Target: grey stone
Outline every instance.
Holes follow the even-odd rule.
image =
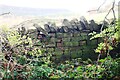
[[[72,26],[70,22],[66,19],[64,19],[63,22],[63,26],[67,26],[68,28],[72,28]]]
[[[90,20],[90,24],[89,24],[91,32],[92,31],[99,31],[100,29],[100,28],[97,23],[96,24],[94,20]]]
[[[76,19],[74,19],[70,21],[71,25],[72,25],[72,29],[75,31],[80,31],[81,30],[81,26],[78,20]]]
[[[69,33],[69,30],[67,26],[62,26],[63,31],[67,33],[68,31]]]
[[[82,29],[89,29],[89,26],[87,21],[85,17],[83,16],[80,17],[80,22]]]
[[[36,31],[41,32],[44,34],[48,34],[47,33],[42,27],[37,24],[33,24],[33,25],[36,29]]]
[[[57,28],[56,28],[55,24],[54,24],[50,22],[47,22],[49,23],[44,25],[45,30],[49,33],[55,33]]]
[[[49,25],[48,24],[44,24],[45,31],[49,33],[51,31]]]

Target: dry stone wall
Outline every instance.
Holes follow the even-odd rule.
[[[56,55],[55,58],[54,62],[55,61],[63,61],[68,59],[69,60],[74,59],[72,58],[76,58],[89,59],[87,58],[95,59],[97,58],[97,54],[94,51],[94,50],[97,46],[100,41],[101,40],[96,39],[94,40],[90,40],[89,32],[86,31],[84,32],[68,33],[53,33],[49,34],[50,38],[48,42],[46,41],[47,43],[45,47],[47,48],[47,52],[52,52],[50,53]]]

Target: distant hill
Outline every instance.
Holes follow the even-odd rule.
[[[13,13],[13,14],[22,16],[27,15],[32,15],[41,16],[52,15],[56,14],[54,15],[61,14],[66,14],[73,13],[71,11],[64,9],[48,9],[36,8],[32,8],[22,7],[8,6],[4,5],[0,5],[0,14],[7,12]]]
[[[34,8],[20,7],[10,6],[4,5],[0,5],[0,25],[5,25],[3,24],[8,25],[10,26],[8,27],[11,27],[15,25],[20,24],[22,22],[29,20],[33,20],[34,23],[36,20],[40,22],[42,24],[45,22],[52,21],[53,18],[53,21],[57,21],[56,19],[56,18],[58,19],[67,17],[71,16],[70,17],[74,14],[70,11],[65,9],[50,9]]]
[[[98,22],[102,21],[106,15],[108,11],[111,7],[111,4],[107,4],[109,5],[105,5],[101,7],[100,11],[94,11],[94,10],[98,9],[96,8],[90,9],[91,12],[85,13],[87,14],[82,15],[79,13],[77,14],[65,9],[48,9],[34,8],[18,7],[12,6],[0,5],[0,26],[6,24],[4,25],[8,25],[10,27],[14,27],[12,26],[17,25],[25,21],[32,21],[34,23],[38,23],[36,24],[42,25],[47,22],[54,22],[58,25],[61,25],[61,21],[66,18],[67,19],[71,20],[72,19],[76,18],[79,19],[81,15],[82,16],[85,16],[88,21],[92,19],[93,19]],[[113,14],[110,14],[108,18],[110,19],[113,18]],[[117,5],[116,7],[115,5],[115,11],[119,10],[118,9]],[[116,17],[118,15],[117,11],[116,13]],[[92,9],[93,11],[91,11]]]

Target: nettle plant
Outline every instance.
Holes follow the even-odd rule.
[[[107,28],[103,30],[99,33],[98,34],[95,32],[88,34],[92,36],[90,39],[92,39],[90,40],[98,38],[102,39],[102,42],[98,44],[98,46],[95,51],[96,52],[101,54],[105,54],[109,55],[109,52],[115,48],[113,47],[117,47],[117,45],[120,40],[120,36],[119,35],[120,29],[118,25],[118,24],[117,22],[115,26],[115,24],[113,25],[109,25]]]
[[[17,72],[18,67],[21,68],[24,66],[20,65],[20,63],[18,63],[16,55],[17,56],[22,56],[22,52],[24,48],[23,44],[27,41],[27,42],[31,43],[30,40],[31,39],[26,39],[22,38],[16,30],[12,29],[9,28],[5,26],[1,26],[0,28],[1,32],[0,36],[1,46],[1,53],[0,53],[2,57],[1,58],[0,67],[2,68],[0,68],[2,72],[0,72],[1,75],[2,73],[2,78],[13,78],[15,74],[15,72]]]
[[[119,27],[118,22],[114,23],[116,24],[111,25],[110,24],[107,28],[103,30],[99,33],[94,32],[89,34],[89,35],[93,36],[91,37],[91,41],[93,39],[100,38],[102,40],[98,45],[98,46],[95,50],[96,53],[99,53],[97,62],[95,70],[96,73],[99,69],[98,67],[102,67],[100,68],[105,69],[103,71],[98,74],[99,75],[100,75],[102,79],[102,77],[107,78],[111,78],[115,76],[119,76],[118,74],[120,73],[117,71],[119,68],[119,62],[117,62],[115,58],[114,60],[110,55],[110,51],[114,49],[119,44],[120,40],[120,34],[119,36],[120,32],[120,25]],[[104,59],[100,59],[101,54],[102,55],[106,55],[107,57]]]
[[[0,38],[2,49],[1,47],[2,52],[0,54],[0,71],[3,71],[1,72],[0,73],[0,78],[5,79],[14,79],[18,80],[18,78],[24,80],[27,78],[32,78],[36,76],[34,75],[35,76],[31,76],[31,74],[34,74],[41,71],[41,69],[46,72],[44,73],[46,74],[45,75],[49,73],[50,73],[48,69],[48,72],[47,72],[44,69],[48,68],[49,69],[48,64],[49,66],[51,62],[50,60],[51,54],[45,54],[45,50],[38,47],[39,46],[33,46],[35,45],[31,38],[29,37],[29,33],[27,36],[26,34],[22,36],[21,36],[17,30],[8,28],[9,27],[3,26],[2,26],[0,30],[1,30]],[[39,76],[40,78],[44,76],[41,72],[41,75],[39,72]],[[38,70],[36,70],[38,66],[39,68],[40,66],[42,67]],[[44,65],[46,65],[46,68],[43,68]]]
[[[1,50],[0,55],[0,78],[5,79],[3,78],[8,79],[15,79],[15,77],[17,78],[23,75],[20,73],[26,71],[27,68],[30,63],[29,61],[29,63],[27,62],[28,60],[26,56],[27,56],[28,52],[30,52],[30,50],[33,44],[31,38],[28,37],[24,35],[25,36],[21,36],[18,32],[17,30],[13,29],[11,29],[5,26],[1,26],[0,29],[1,30],[0,33]]]

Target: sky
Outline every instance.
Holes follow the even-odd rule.
[[[48,8],[51,9],[65,9],[70,10],[70,11],[79,13],[88,11],[89,10],[96,7],[96,8],[100,6],[98,5],[101,5],[105,0],[0,0],[0,5],[4,5],[13,6],[22,7],[37,8],[41,8],[45,9],[43,8],[48,9]],[[113,1],[114,0],[106,0],[106,4],[107,3],[109,3]],[[116,0],[116,1],[120,1],[120,0]]]

